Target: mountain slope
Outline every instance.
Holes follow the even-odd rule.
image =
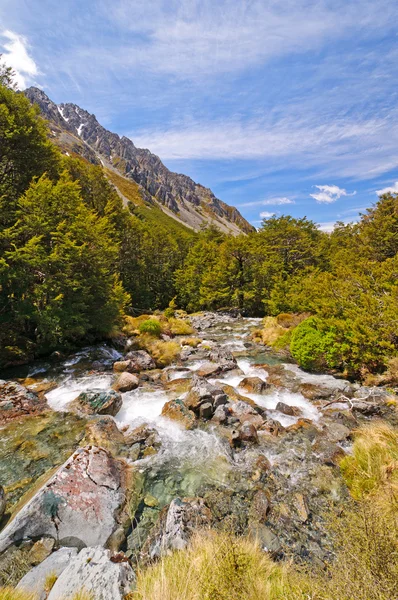
[[[137,148],[131,140],[111,132],[100,125],[95,117],[74,104],[63,104],[57,105],[48,98],[45,93],[37,88],[31,87],[24,92],[31,102],[38,104],[43,115],[49,122],[55,142],[66,152],[74,152],[95,163],[101,163],[108,173],[109,177],[118,188],[118,183],[111,177],[112,172],[138,184],[138,192],[141,196],[143,205],[159,207],[168,215],[197,231],[204,225],[213,224],[223,231],[234,234],[247,233],[254,229],[242,216],[237,209],[228,205],[215,197],[211,190],[195,182],[187,176],[169,171],[157,156],[145,149]]]

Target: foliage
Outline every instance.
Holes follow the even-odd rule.
[[[194,330],[188,321],[172,317],[168,319],[168,327],[172,335],[191,335],[194,331]]]
[[[152,340],[142,342],[145,348],[146,348],[153,358],[159,368],[162,368],[169,365],[176,360],[181,350],[180,346],[177,342],[173,341],[161,341],[159,340],[153,341],[153,337]]]
[[[155,319],[150,319],[143,321],[139,326],[139,330],[141,334],[147,334],[156,337],[160,337],[161,331],[161,325],[159,321]]]
[[[291,334],[290,350],[292,355],[301,367],[312,370],[316,369],[319,370],[326,367],[334,367],[339,364],[338,357],[338,347],[334,330],[324,322],[315,317],[310,317],[297,326]]]

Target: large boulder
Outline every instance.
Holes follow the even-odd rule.
[[[217,362],[220,366],[222,372],[224,372],[238,368],[237,367],[237,362],[235,358],[231,352],[227,349],[223,348],[216,348],[211,352],[210,357],[211,361]]]
[[[47,579],[49,576],[58,578],[66,568],[73,558],[77,556],[77,548],[72,548],[62,547],[47,558],[40,564],[28,572],[20,581],[17,586],[17,590],[24,591],[34,595],[36,600],[46,600],[48,592],[47,587]]]
[[[114,390],[105,391],[99,390],[91,390],[86,392],[82,392],[75,400],[70,403],[69,408],[83,414],[94,414],[115,416],[119,411],[123,403],[121,394]]]
[[[135,575],[133,569],[123,555],[111,556],[110,551],[99,547],[83,548],[77,556],[73,557],[56,581],[48,596],[48,600],[63,600],[72,598],[84,590],[88,597],[98,600],[123,600],[132,590],[135,584]]]
[[[40,397],[34,392],[27,389],[18,383],[11,381],[0,380],[0,426],[15,418],[36,415],[50,409],[49,408],[44,397]]]
[[[139,380],[137,376],[130,373],[126,371],[122,373],[117,379],[113,385],[113,389],[119,392],[124,393],[136,389],[139,385]]]
[[[255,376],[256,377],[246,377],[240,382],[239,386],[245,390],[250,393],[261,394],[265,392],[268,386],[266,382],[259,377]]]
[[[124,444],[125,440],[123,433],[118,428],[114,420],[111,416],[105,415],[89,421],[86,426],[84,442],[87,445],[93,445],[107,449],[113,455],[117,455]]]
[[[127,353],[124,360],[114,363],[114,371],[127,371],[131,373],[137,373],[144,370],[148,370],[156,368],[155,362],[148,352],[141,350],[135,350]]]
[[[14,517],[0,534],[0,552],[17,542],[27,538],[34,539],[44,536],[53,537],[58,544],[79,547],[101,545],[105,545],[117,525],[118,512],[124,503],[125,497],[123,486],[124,474],[122,464],[114,459],[106,450],[92,445],[77,450],[51,478],[23,507]]]
[[[197,372],[197,374],[201,377],[212,377],[222,372],[222,368],[220,364],[215,362],[205,361],[200,367]]]

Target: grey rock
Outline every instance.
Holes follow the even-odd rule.
[[[329,441],[337,443],[342,441],[346,439],[350,436],[350,429],[343,425],[339,423],[332,423],[324,427],[325,429],[326,435]]]
[[[213,411],[212,403],[208,402],[203,404],[200,407],[199,413],[201,418],[205,419],[209,419],[212,417]]]
[[[17,590],[23,590],[35,595],[38,600],[44,600],[47,598],[47,594],[45,590],[46,579],[48,575],[53,574],[59,577],[73,558],[77,556],[77,549],[62,547],[47,558],[40,564],[28,572],[20,581],[17,586]]]
[[[0,521],[5,511],[6,505],[6,495],[4,491],[4,489],[0,484]]]
[[[33,539],[44,536],[51,536],[62,545],[84,546],[105,545],[109,537],[117,525],[117,514],[125,499],[124,492],[122,488],[123,474],[122,464],[114,459],[104,449],[92,446],[87,446],[76,451],[45,485],[25,504],[0,534],[0,553],[14,543],[27,538]]]
[[[156,368],[155,362],[149,353],[143,350],[135,350],[127,353],[124,360],[129,362],[128,368],[124,369],[131,373],[137,373],[144,370],[150,370]]]
[[[135,574],[129,563],[121,558],[121,562],[112,561],[110,551],[99,547],[84,548],[69,564],[63,571],[57,580],[48,596],[48,600],[63,600],[71,598],[78,592],[82,590],[97,600],[122,600],[135,586]]]
[[[276,406],[275,410],[285,415],[292,416],[298,416],[301,414],[301,410],[299,408],[292,406],[286,404],[282,402],[278,402]]]

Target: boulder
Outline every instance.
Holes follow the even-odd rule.
[[[4,489],[0,484],[0,522],[2,518],[5,511],[6,505],[6,495],[4,491]]]
[[[270,495],[268,491],[260,489],[255,494],[252,501],[249,511],[249,517],[250,521],[260,523],[266,523],[268,515],[271,509]]]
[[[126,457],[132,460],[137,460],[156,453],[161,446],[161,439],[157,430],[150,427],[144,424],[135,429],[130,433],[125,436],[125,443],[129,448],[126,453]]]
[[[59,576],[48,596],[48,600],[63,600],[73,598],[83,590],[90,597],[100,600],[123,600],[132,590],[135,584],[135,574],[127,559],[122,555],[111,556],[110,551],[99,547],[85,548],[70,561],[68,565]]]
[[[156,365],[154,360],[149,353],[144,350],[134,350],[136,351],[131,351],[126,354],[125,359],[129,361],[130,364],[128,370],[130,372],[139,372],[144,370],[148,370],[155,369]]]
[[[221,405],[216,408],[212,420],[216,423],[220,424],[224,424],[227,420],[230,415],[230,413],[229,409],[227,405]]]
[[[252,393],[261,394],[269,387],[265,381],[258,377],[246,377],[240,382],[239,386],[247,391],[247,392]]]
[[[221,365],[218,363],[211,362],[207,361],[208,362],[203,363],[201,367],[198,369],[197,374],[201,377],[211,377],[221,373],[222,369]]]
[[[118,454],[120,447],[124,444],[125,440],[123,433],[118,428],[114,420],[111,416],[104,416],[88,422],[86,426],[85,440],[85,444],[92,445],[104,448],[111,452],[113,455]]]
[[[290,416],[297,416],[301,415],[301,410],[297,407],[288,405],[282,402],[278,402],[276,406],[275,410],[285,415]]]
[[[222,390],[208,382],[205,378],[199,377],[196,374],[192,380],[192,385],[183,403],[191,410],[198,413],[202,404],[206,403],[210,403],[214,409],[228,402],[228,397]]]
[[[191,429],[194,427],[196,419],[194,412],[188,409],[182,400],[177,399],[167,402],[163,407],[162,412],[162,416],[178,422],[182,425],[187,429]]]
[[[213,407],[211,402],[206,402],[200,406],[199,414],[202,419],[209,419],[212,417],[213,413]]]
[[[62,547],[49,556],[40,564],[28,572],[20,581],[17,586],[17,590],[24,591],[34,595],[36,600],[46,600],[48,592],[47,585],[47,579],[50,575],[58,578],[68,565],[73,558],[77,556],[77,548],[72,548]]]
[[[85,414],[94,414],[115,416],[119,411],[123,403],[121,394],[114,390],[105,391],[99,390],[91,390],[86,392],[82,392],[78,397],[69,404],[69,409]]]
[[[349,437],[351,433],[350,429],[344,425],[339,423],[331,423],[326,425],[324,429],[328,440],[335,443],[343,441]]]
[[[117,525],[118,512],[124,503],[125,497],[123,486],[124,473],[122,464],[114,459],[106,450],[91,445],[77,450],[37,493],[28,501],[0,533],[0,553],[14,543],[27,538],[36,539],[42,536],[53,537],[58,544],[72,546],[81,548],[86,545],[105,545],[109,537]]]
[[[245,421],[242,425],[240,429],[240,439],[242,442],[257,443],[258,443],[258,437],[256,427],[251,423],[247,421]]]
[[[221,372],[225,372],[237,368],[237,362],[235,358],[232,353],[228,350],[224,348],[215,348],[210,354],[210,360],[219,364],[221,369]]]
[[[0,426],[14,419],[26,416],[30,416],[40,414],[49,409],[44,396],[40,396],[34,392],[30,391],[20,384],[13,381],[8,381],[0,380]]]
[[[135,389],[139,386],[139,382],[138,378],[134,375],[128,372],[123,372],[117,379],[113,385],[113,389],[119,392],[124,393]]]

